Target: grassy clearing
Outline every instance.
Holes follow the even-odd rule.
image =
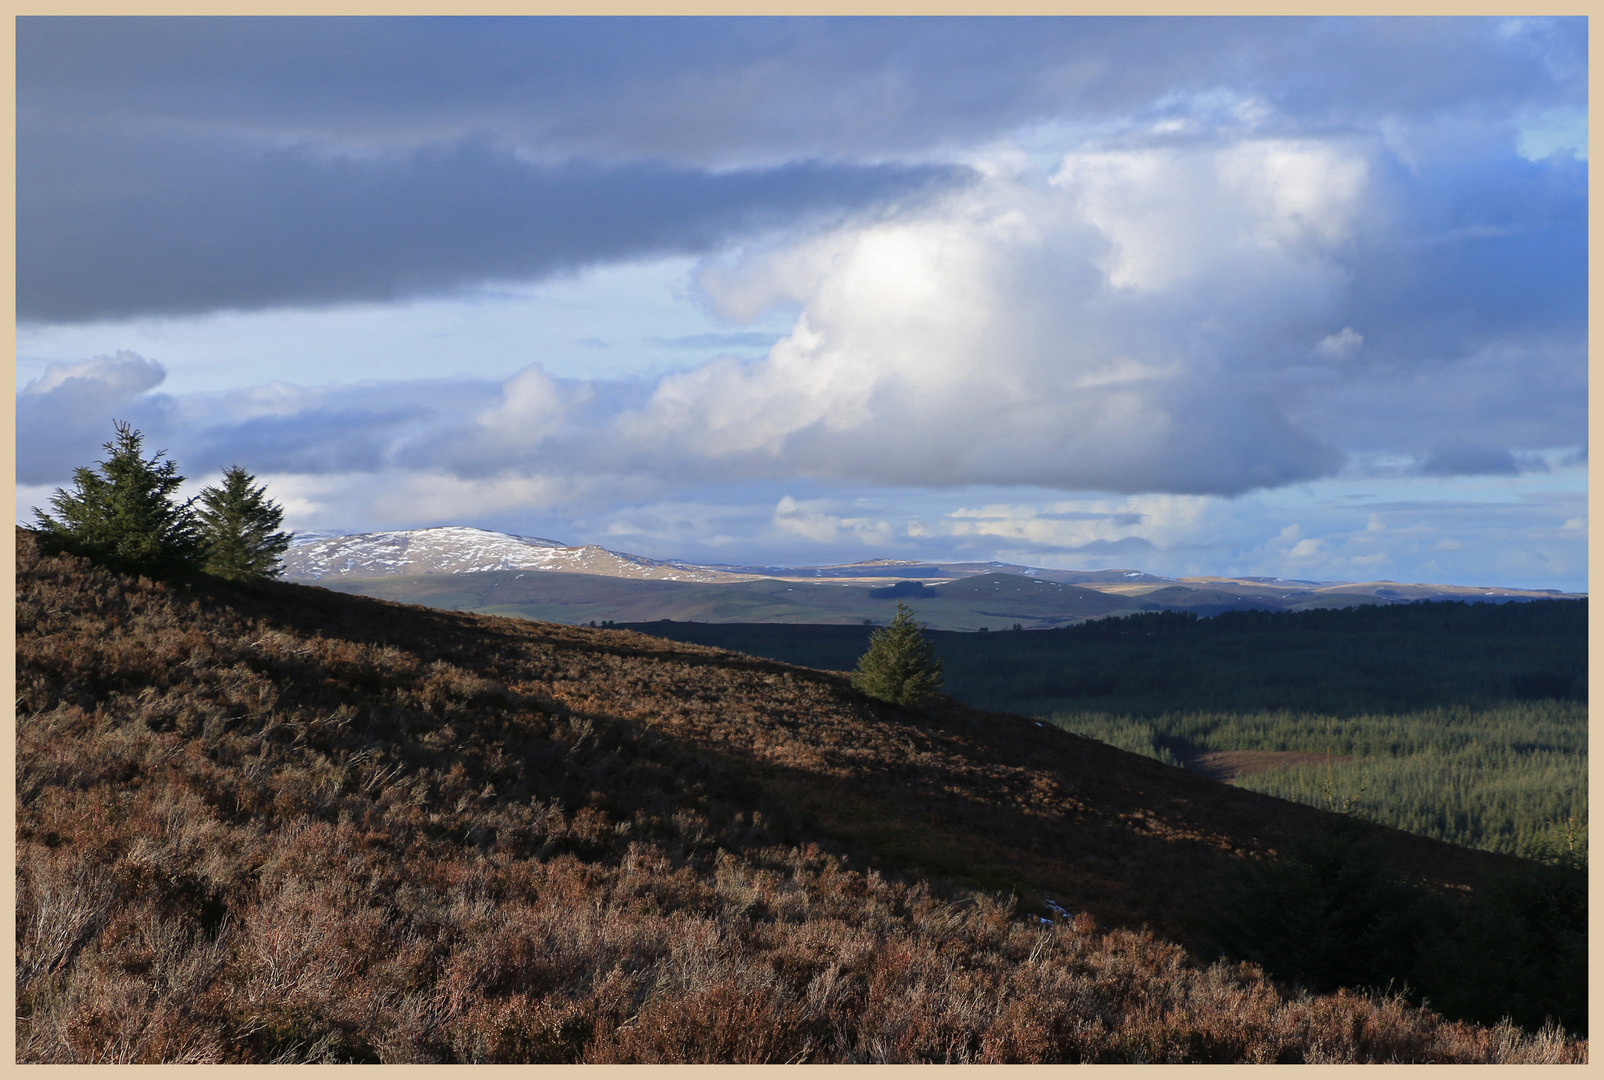
[[[1550,700],[1531,702],[1508,701],[1483,707],[1467,704],[1404,713],[1342,717],[1282,710],[1258,713],[1170,713],[1138,718],[1102,712],[1060,712],[1048,719],[1064,729],[1172,763],[1199,751],[1249,750],[1304,751],[1358,760],[1275,768],[1238,777],[1240,786],[1467,846],[1525,855],[1542,855],[1559,829],[1585,835],[1587,808],[1587,710],[1583,702]]]

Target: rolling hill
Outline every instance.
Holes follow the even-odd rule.
[[[1215,916],[1268,873],[1338,841],[1362,855],[1391,912],[1403,890],[1433,911],[1432,959],[1462,981],[1486,945],[1447,926],[1475,927],[1476,902],[1526,872],[1520,861],[1342,821],[1306,807],[1239,790],[1025,720],[942,701],[922,710],[883,706],[853,692],[842,676],[634,634],[407,606],[291,584],[152,583],[41,555],[18,530],[18,1055],[28,1061],[1379,1061],[1583,1060],[1586,1045],[1560,1033],[1448,1020],[1395,996],[1290,990],[1219,950],[1233,935]],[[1407,958],[1360,947],[1346,951],[1399,965]]]
[[[1374,582],[1362,583],[1295,581],[1273,578],[1164,578],[1137,570],[1061,570],[1000,563],[928,563],[887,559],[836,566],[794,567],[701,564],[651,559],[594,546],[563,546],[554,541],[454,527],[314,538],[292,546],[285,559],[285,579],[398,601],[569,623],[675,621],[737,623],[885,624],[899,599],[917,599],[920,621],[941,630],[1044,629],[1144,611],[1183,610],[1206,616],[1241,609],[1295,610],[1440,599],[1503,602],[1553,598],[1556,592]]]

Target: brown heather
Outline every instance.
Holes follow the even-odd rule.
[[[1188,951],[1222,868],[1316,828],[1317,812],[1227,787],[1017,718],[976,712],[947,701],[920,711],[878,705],[852,691],[843,677],[635,635],[421,609],[272,582],[249,590],[208,582],[177,586],[115,576],[70,558],[46,558],[18,531],[18,1060],[38,1062],[494,1062],[1585,1061],[1585,1041],[1446,1021],[1397,997],[1289,991],[1247,964],[1200,965]],[[1446,887],[1471,888],[1498,858],[1381,831],[1398,859]],[[1043,895],[1079,914],[1043,926]]]

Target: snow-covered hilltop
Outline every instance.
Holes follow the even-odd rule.
[[[977,576],[1017,575],[1022,580],[1070,585],[1123,597],[1145,609],[1220,610],[1251,606],[1273,609],[1365,603],[1406,603],[1419,600],[1509,601],[1579,596],[1555,591],[1372,581],[1362,582],[1295,580],[1266,577],[1163,577],[1132,569],[1084,570],[1051,569],[998,562],[933,563],[883,558],[842,565],[799,567],[703,564],[647,558],[594,545],[572,546],[548,539],[520,536],[467,527],[447,527],[347,535],[320,533],[298,538],[284,557],[286,578],[303,582],[377,579],[486,572],[555,572],[627,579],[722,584],[771,579],[796,582],[825,581],[866,586],[919,579],[934,588]]]
[[[596,545],[568,546],[549,539],[518,536],[473,528],[449,527],[311,538],[295,543],[284,556],[285,578],[310,582],[326,578],[362,579],[393,576],[517,570],[568,572],[632,578],[709,582],[745,580],[747,576],[685,563],[660,561],[612,551]]]

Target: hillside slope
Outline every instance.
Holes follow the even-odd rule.
[[[944,703],[923,712],[880,707],[852,692],[841,676],[636,635],[414,608],[275,582],[245,591],[204,581],[172,586],[112,576],[70,558],[43,558],[18,531],[18,1046],[22,1061],[555,1061],[1580,1060],[1585,1043],[1450,1022],[1396,999],[1288,994],[1246,964],[1202,965],[1169,940],[1199,943],[1232,868],[1326,828],[1317,811],[1243,792],[1020,719]],[[1511,862],[1384,830],[1370,830],[1386,857],[1446,887],[1474,889]]]
[[[487,571],[469,574],[406,575],[380,578],[331,579],[317,583],[343,592],[455,610],[467,610],[580,625],[591,621],[642,622],[664,619],[716,623],[821,623],[847,625],[890,622],[899,599],[909,594],[868,584],[767,578],[720,584],[661,580],[638,581],[600,575],[533,571]],[[923,623],[946,629],[1004,628],[1019,620],[1036,628],[1143,610],[1153,605],[1076,586],[1015,575],[995,575],[935,583],[915,600]]]

